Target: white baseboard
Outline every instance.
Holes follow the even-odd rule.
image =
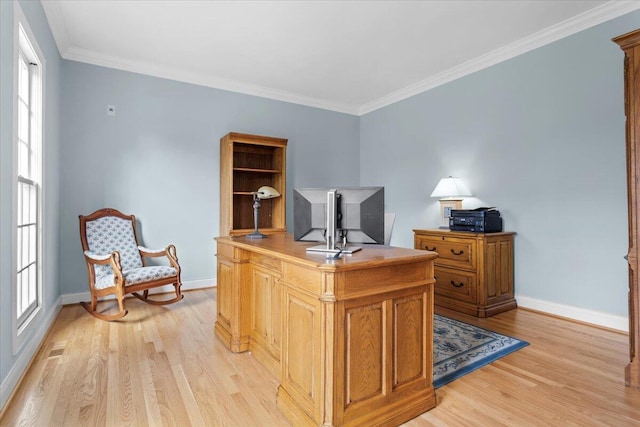
[[[49,329],[55,320],[62,306],[62,299],[60,295],[40,326],[25,344],[23,349],[7,375],[0,385],[0,410],[2,410],[21,378],[35,354],[38,350],[43,340]]]
[[[629,326],[628,317],[624,316],[613,315],[609,313],[602,312],[541,300],[522,295],[516,295],[516,300],[519,307],[531,309],[579,321],[628,333]],[[183,281],[182,290],[191,290],[212,287],[216,287],[216,277],[189,281]],[[62,305],[78,303],[82,301],[90,301],[90,295],[88,291],[83,293],[65,294],[61,295],[60,300]],[[173,291],[173,286],[167,285],[156,289],[152,293],[164,293]],[[106,297],[109,299],[114,297]]]
[[[182,291],[214,287],[216,286],[216,278],[198,279],[197,280],[183,281],[181,288]],[[62,305],[75,304],[84,301],[90,301],[90,294],[88,290],[85,292],[61,295]],[[153,289],[150,294],[174,292],[174,287],[171,285],[166,285]],[[114,299],[114,296],[108,296],[103,299]]]
[[[516,299],[518,307],[527,308],[591,324],[617,330],[628,333],[629,329],[628,317],[615,315],[608,313],[602,312],[571,306],[556,303],[537,299],[521,295],[516,295]]]

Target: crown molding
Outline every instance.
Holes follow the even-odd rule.
[[[366,104],[361,105],[358,111],[358,115],[363,115],[426,91],[520,55],[610,20],[639,9],[640,9],[640,1],[611,1],[602,5],[559,23],[519,40],[429,78],[399,90]]]
[[[232,80],[165,67],[148,62],[125,60],[77,48],[70,45],[62,11],[58,2],[41,1],[62,58],[75,61],[199,85],[224,90],[286,102],[353,115],[360,116],[429,90],[533,50],[630,12],[640,9],[640,2],[630,0],[620,1],[614,0],[547,28],[539,32],[440,73],[365,104],[357,105],[340,103]]]
[[[99,54],[86,50],[70,47],[61,55],[65,59],[152,76],[223,90],[286,102],[353,115],[358,115],[358,106],[338,103],[316,98],[308,97],[288,92],[228,79],[221,78],[206,74],[189,72],[179,69],[161,66],[150,62],[125,60],[111,56]]]
[[[357,115],[359,109],[357,105],[344,104],[317,98],[308,97],[297,94],[262,86],[249,84],[238,81],[216,77],[206,74],[192,73],[184,70],[165,67],[149,62],[125,60],[112,56],[99,54],[72,46],[70,42],[60,2],[46,1],[41,2],[61,56],[64,59],[162,78],[255,96],[317,108],[353,115]]]

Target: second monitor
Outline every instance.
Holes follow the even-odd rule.
[[[352,244],[359,243],[384,244],[384,187],[344,187],[335,189],[325,188],[302,188],[294,189],[294,240],[326,242],[326,244],[308,249],[324,252],[337,252],[350,253],[361,249]]]

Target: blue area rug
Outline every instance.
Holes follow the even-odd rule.
[[[470,372],[488,364],[508,354],[527,346],[527,342],[435,314],[434,319],[434,387],[437,388],[450,382]]]

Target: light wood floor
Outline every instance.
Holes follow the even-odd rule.
[[[129,314],[119,322],[108,323],[93,318],[77,305],[64,307],[0,422],[1,426],[161,426],[289,426],[288,422],[278,410],[275,401],[277,382],[249,353],[231,354],[214,337],[215,289],[188,292],[182,302],[166,307],[149,306],[135,299],[127,299]],[[623,370],[628,360],[628,336],[519,309],[487,319],[477,319],[440,310],[443,314],[528,341],[529,346],[438,389],[438,407],[409,422],[405,426],[640,426],[640,391],[625,388]]]

